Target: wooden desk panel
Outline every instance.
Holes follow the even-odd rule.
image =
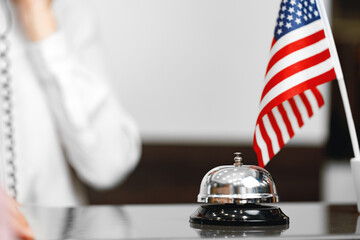
[[[244,164],[251,165],[257,165],[256,156],[252,148],[248,146],[191,146],[169,145],[145,145],[143,148],[143,154],[140,163],[137,168],[121,186],[115,189],[109,191],[101,192],[88,188],[90,203],[95,204],[161,203],[195,203],[197,198],[202,178],[210,169],[220,165],[229,165],[233,164],[233,153],[240,150],[243,154],[244,160]],[[289,147],[287,146],[277,155],[274,158],[266,167],[274,179],[281,201],[318,201],[320,197],[320,172],[324,159],[323,149],[319,148]]]

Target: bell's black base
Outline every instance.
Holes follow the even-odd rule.
[[[210,225],[190,223],[190,227],[194,229],[200,236],[202,238],[233,238],[256,237],[273,237],[279,236],[285,231],[289,228],[289,225],[285,225],[263,226],[232,226],[214,225]]]
[[[215,225],[230,226],[264,226],[285,225],[289,225],[289,218],[282,212],[280,208],[273,206],[266,206],[254,204],[245,204],[241,205],[237,204],[221,204],[217,205],[213,204],[208,204],[206,205],[200,205],[196,212],[190,216],[190,223],[195,224]]]

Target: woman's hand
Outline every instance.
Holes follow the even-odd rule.
[[[14,200],[9,198],[9,203],[8,203],[10,215],[10,227],[14,230],[14,234],[17,239],[22,240],[32,240],[34,239],[34,235],[28,223],[25,218],[22,214],[17,208],[21,206]]]
[[[29,40],[34,41],[39,41],[45,38],[51,34],[56,31],[56,26],[55,21],[51,7],[51,0],[12,0],[13,3],[18,12],[18,16],[22,24],[24,30]]]
[[[9,239],[30,240],[34,240],[34,235],[30,227],[25,218],[22,214],[18,209],[19,205],[16,201],[11,198],[0,188],[0,213],[1,211],[0,220],[0,239]]]

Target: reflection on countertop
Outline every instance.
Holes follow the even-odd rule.
[[[360,237],[360,220],[355,205],[330,205],[319,202],[311,202],[309,203],[281,203],[277,204],[290,219],[290,223],[287,230],[281,226],[277,227],[261,228],[215,227],[203,225],[193,225],[189,223],[189,217],[197,208],[199,204],[162,204],[107,206],[87,206],[72,208],[54,208],[25,206],[21,209],[35,233],[36,239],[42,240],[63,239],[155,239],[163,238],[168,239],[193,239],[213,237],[221,238],[244,237],[262,237],[266,236],[275,237],[297,237],[310,239],[331,237],[346,238],[353,238]]]

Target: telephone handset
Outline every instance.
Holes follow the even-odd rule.
[[[3,146],[0,147],[5,148],[4,154],[5,160],[6,175],[5,177],[7,186],[7,193],[15,199],[17,198],[17,189],[15,161],[14,136],[13,117],[13,113],[11,85],[12,81],[9,73],[10,63],[8,52],[10,47],[9,44],[8,37],[12,25],[12,21],[10,7],[10,0],[0,0],[0,3],[2,10],[5,22],[4,29],[0,29],[0,73],[2,110],[2,119],[3,117],[2,126],[3,132],[5,136],[3,138]]]

